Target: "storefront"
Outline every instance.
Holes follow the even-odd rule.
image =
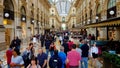
[[[94,35],[97,37],[97,40],[112,40],[110,39],[116,40],[120,40],[120,35],[119,37],[120,29],[120,18],[117,18],[109,20],[98,22],[100,23],[95,23],[85,26],[87,29],[88,34],[89,33],[93,32],[97,34]],[[95,32],[95,30],[96,30],[96,31]]]

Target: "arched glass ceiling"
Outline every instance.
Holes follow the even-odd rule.
[[[56,4],[55,5],[60,16],[66,16],[68,13],[72,3],[74,0],[50,0],[48,1],[52,4]]]

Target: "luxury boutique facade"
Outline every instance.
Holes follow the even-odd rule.
[[[120,40],[120,0],[0,0],[0,36],[1,34],[0,41],[0,46],[2,50],[3,49],[6,47],[6,45],[9,45],[12,39],[16,36],[23,40],[28,41],[29,38],[34,35],[39,34],[45,33],[45,29],[47,31],[58,31],[62,30],[77,31],[86,30],[87,32],[87,34],[93,34],[96,36],[96,40],[112,40],[110,39],[116,40]],[[64,29],[62,26],[62,25],[65,27]],[[5,47],[1,47],[2,46],[4,46],[5,44]]]
[[[90,34],[94,34],[97,38],[95,39],[100,40],[112,40],[110,39],[116,40],[120,40],[120,34],[119,36],[120,32],[120,0],[77,0],[75,4],[76,9],[77,9],[76,13],[77,23],[79,26],[77,27],[84,29],[86,29],[89,35]]]
[[[0,36],[1,34],[0,41],[0,45],[1,49],[3,49],[7,46],[5,45],[9,45],[11,40],[16,36],[17,36],[21,39],[25,40],[26,41],[33,35],[41,33],[44,33],[44,30],[48,28],[44,28],[47,27],[49,28],[49,15],[50,17],[49,13],[50,3],[46,0],[0,0]]]

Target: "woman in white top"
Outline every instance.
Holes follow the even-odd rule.
[[[34,45],[37,44],[37,39],[35,35],[33,38],[33,43]]]
[[[93,47],[92,45],[90,52],[91,50],[91,54],[93,59],[91,60],[93,60],[92,65],[95,66],[97,65],[95,64],[98,57],[98,46],[97,48],[96,44],[97,43],[93,44]]]
[[[59,39],[60,44],[62,44],[63,38],[60,34]]]

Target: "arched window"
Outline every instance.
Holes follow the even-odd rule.
[[[23,5],[21,8],[21,14],[26,15],[25,7]]]
[[[26,22],[26,14],[25,7],[23,5],[21,8],[21,21]]]
[[[96,23],[100,21],[101,19],[101,8],[100,3],[97,7],[96,14]]]
[[[31,17],[32,15],[31,20],[31,24],[34,24],[34,14],[32,10],[31,12]]]
[[[108,3],[107,16],[108,20],[110,18],[116,17],[116,0],[109,0]]]
[[[4,0],[4,3],[5,9],[9,10],[14,11],[14,8],[12,0]]]
[[[14,6],[12,0],[4,0],[4,8],[5,6],[4,11],[4,18],[7,19],[14,20]]]
[[[109,0],[108,5],[108,9],[112,8],[112,7],[116,6],[116,0]]]
[[[97,13],[98,15],[101,11],[101,8],[100,3],[97,8]]]

